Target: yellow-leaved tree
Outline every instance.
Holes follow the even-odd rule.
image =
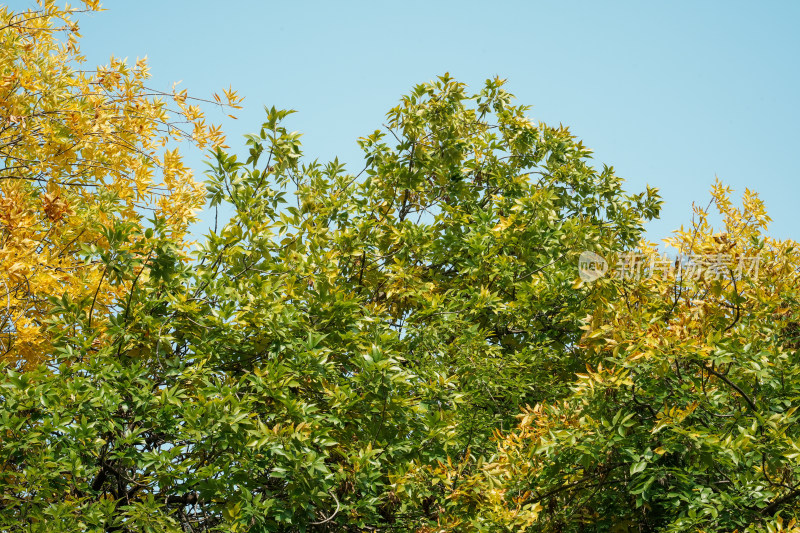
[[[581,347],[587,370],[576,375],[569,395],[562,400],[540,403],[521,412],[517,429],[497,434],[497,452],[489,459],[467,456],[458,463],[415,469],[397,485],[408,492],[421,482],[443,484],[438,531],[679,531],[800,532],[800,403],[800,258],[797,241],[772,239],[766,232],[769,217],[758,195],[747,190],[739,208],[730,201],[731,190],[717,181],[711,192],[712,200],[707,209],[695,206],[693,223],[666,241],[679,253],[668,261],[651,243],[641,242],[639,250],[618,264],[632,265],[631,257],[648,259],[629,276],[605,277],[583,288],[595,308],[586,321]],[[724,227],[712,227],[712,204]]]
[[[174,144],[183,139],[201,148],[221,146],[225,140],[219,127],[207,124],[201,110],[184,91],[160,92],[147,87],[148,67],[143,59],[132,65],[113,57],[108,64],[92,70],[84,68],[85,60],[79,49],[77,14],[101,10],[97,0],[83,0],[79,8],[61,7],[51,0],[39,0],[36,8],[16,13],[0,5],[0,358],[24,369],[41,362],[50,341],[45,328],[47,298],[57,297],[67,301],[91,301],[87,308],[100,328],[108,305],[124,292],[129,281],[113,274],[113,259],[84,261],[80,252],[88,247],[101,253],[115,234],[135,242],[144,238],[141,222],[146,218],[160,219],[175,242],[182,242],[188,225],[204,202],[204,187],[194,180]],[[209,103],[237,109],[240,98],[230,89]]]

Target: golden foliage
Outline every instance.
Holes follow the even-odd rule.
[[[166,219],[175,240],[180,240],[204,201],[204,187],[195,180],[172,143],[185,140],[201,148],[221,146],[225,140],[218,126],[207,125],[200,107],[191,104],[186,91],[158,92],[147,87],[148,67],[144,58],[132,65],[112,57],[108,64],[92,70],[80,68],[85,61],[78,48],[79,30],[75,14],[101,10],[97,1],[83,0],[80,8],[59,7],[53,0],[39,0],[37,9],[16,13],[0,5],[0,235],[0,358],[10,359],[23,368],[39,363],[48,351],[44,329],[46,297],[68,295],[76,302],[96,294],[94,316],[101,317],[116,291],[95,261],[87,265],[77,255],[84,246],[93,244],[102,249],[107,246],[101,229],[121,220],[140,224],[145,215]],[[212,104],[238,109],[240,100],[234,91],[226,91],[223,98],[216,96]]]

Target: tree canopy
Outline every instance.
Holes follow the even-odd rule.
[[[795,243],[774,241],[765,233],[768,217],[756,194],[746,192],[740,209],[732,206],[729,190],[717,182],[711,194],[726,227],[714,231],[707,210],[697,209],[691,227],[676,232],[671,242],[682,255],[760,259],[760,269],[689,276],[668,271],[635,279],[608,275],[591,282],[579,278],[578,257],[589,250],[615,264],[632,252],[654,255],[656,246],[643,240],[644,224],[662,209],[656,189],[628,194],[611,166],[592,167],[590,151],[565,128],[533,121],[496,78],[474,92],[447,75],[413,88],[387,115],[384,127],[358,140],[365,158],[357,168],[305,158],[299,134],[286,128],[292,111],[269,108],[262,126],[235,152],[175,93],[179,116],[200,125],[193,141],[214,146],[204,186],[198,185],[173,153],[151,143],[166,123],[163,105],[122,62],[89,76],[61,60],[39,72],[55,51],[77,54],[76,44],[51,41],[56,20],[77,31],[67,13],[45,3],[40,12],[3,13],[3,55],[30,53],[39,61],[3,58],[9,102],[20,99],[1,139],[6,162],[0,180],[3,215],[6,352],[0,377],[0,528],[4,531],[105,531],[148,532],[224,531],[797,531],[800,490],[798,323],[798,258]],[[204,200],[233,214],[192,247],[184,237],[187,223]],[[57,65],[59,83],[41,81]],[[62,164],[45,150],[66,150]],[[40,276],[68,272],[45,283]],[[153,186],[156,169],[164,185]]]

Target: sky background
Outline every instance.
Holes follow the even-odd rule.
[[[800,171],[796,162],[799,142],[800,23],[800,2],[585,2],[307,2],[104,0],[106,12],[81,18],[82,48],[90,66],[107,62],[109,55],[134,59],[147,55],[153,76],[151,85],[168,91],[176,80],[194,96],[207,97],[230,85],[247,99],[235,122],[209,108],[211,122],[222,122],[232,149],[243,147],[242,134],[259,131],[266,106],[297,109],[287,127],[304,133],[305,156],[323,161],[338,156],[356,173],[362,166],[356,139],[381,127],[386,113],[413,86],[447,72],[477,90],[486,78],[501,76],[519,103],[531,105],[530,117],[555,125],[564,123],[594,151],[595,166],[613,165],[632,193],[650,185],[658,188],[666,201],[661,220],[648,225],[648,238],[658,241],[691,220],[691,202],[707,204],[715,176],[734,188],[736,197],[747,187],[760,193],[773,220],[769,230],[773,236],[800,240],[800,227],[796,223],[800,197]],[[202,173],[203,155],[192,153],[187,162]],[[31,7],[33,1],[15,0],[9,4],[16,9]]]

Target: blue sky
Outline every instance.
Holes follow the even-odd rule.
[[[104,63],[111,54],[132,59],[147,54],[154,78],[151,85],[167,89],[177,80],[194,96],[207,96],[231,85],[247,98],[237,121],[223,120],[223,114],[210,112],[211,118],[223,123],[232,149],[241,146],[241,134],[256,131],[263,120],[263,105],[297,109],[288,126],[304,133],[305,155],[323,160],[338,156],[353,170],[361,170],[356,138],[379,128],[387,111],[414,85],[446,72],[477,89],[487,77],[502,76],[520,103],[532,105],[531,117],[553,124],[564,123],[595,152],[596,165],[612,164],[633,193],[648,184],[659,188],[666,202],[662,220],[648,226],[650,239],[661,239],[691,218],[691,202],[706,204],[715,175],[741,193],[746,186],[759,192],[773,220],[770,231],[776,237],[800,240],[800,226],[795,224],[800,198],[800,171],[795,160],[800,139],[799,90],[800,2],[764,3],[726,1],[684,2],[305,2],[105,0],[108,11],[81,19],[82,49],[91,64]],[[202,171],[202,155],[192,153],[189,164]],[[28,7],[33,2],[11,1],[12,7]]]

